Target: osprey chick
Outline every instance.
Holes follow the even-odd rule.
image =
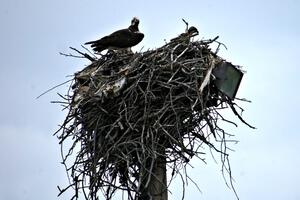
[[[98,40],[94,41],[86,42],[85,45],[86,45],[90,44],[94,51],[98,53],[106,49],[116,50],[123,49],[127,49],[138,44],[140,42],[141,42],[144,37],[144,34],[140,32],[138,27],[139,23],[139,19],[135,17],[131,20],[131,24],[127,29],[123,29],[113,32],[113,33]]]
[[[196,28],[193,26],[190,27],[190,28],[186,30],[186,32],[179,35],[178,37],[171,39],[171,42],[175,42],[176,40],[176,42],[181,41],[189,42],[191,38],[197,36],[199,33],[197,29],[198,28]]]

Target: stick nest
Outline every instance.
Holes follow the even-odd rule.
[[[171,173],[170,180],[195,156],[202,160],[203,153],[199,147],[207,146],[220,153],[223,163],[227,157],[226,137],[228,134],[216,124],[219,119],[226,120],[219,114],[219,110],[229,106],[240,119],[231,100],[217,90],[213,83],[213,77],[210,73],[213,68],[224,60],[209,48],[212,43],[220,44],[215,40],[197,41],[192,42],[178,39],[170,42],[159,48],[138,53],[127,53],[123,54],[109,53],[95,60],[81,71],[76,73],[68,95],[64,97],[67,101],[68,115],[57,134],[62,148],[63,160],[70,179],[70,185],[64,189],[60,189],[60,194],[72,187],[75,192],[73,198],[77,198],[81,192],[86,199],[98,199],[99,191],[103,193],[106,199],[111,199],[116,190],[123,190],[127,192],[128,199],[139,199],[150,180],[154,161],[159,157],[165,158],[166,164]],[[67,140],[71,141],[67,149],[62,146]],[[220,142],[220,148],[215,147],[213,142]],[[224,163],[223,167],[230,171],[230,167]]]

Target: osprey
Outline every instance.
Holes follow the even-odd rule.
[[[141,42],[144,37],[144,34],[140,32],[138,27],[139,23],[139,19],[135,17],[131,20],[131,24],[127,29],[123,29],[113,32],[113,33],[98,40],[85,43],[85,45],[86,45],[90,44],[94,51],[98,53],[106,49],[116,50],[121,49],[127,49],[138,44],[140,42]]]
[[[186,32],[179,35],[178,37],[171,39],[171,42],[183,42],[181,41],[189,42],[190,40],[190,38],[197,36],[199,33],[197,29],[198,28],[196,28],[193,26],[190,27],[190,28],[186,30]]]

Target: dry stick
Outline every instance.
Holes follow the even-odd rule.
[[[73,81],[73,79],[69,79],[71,80],[68,80],[53,87],[47,90],[35,98],[37,99],[49,92],[55,89],[56,88],[57,88],[69,82]]]
[[[59,52],[60,55],[68,57],[81,58],[86,58],[84,56],[80,56],[71,54],[72,53],[67,54],[65,53]]]
[[[94,54],[94,53],[89,50],[89,49],[82,45],[80,46],[83,48],[92,55],[94,56],[93,60],[94,58],[96,61],[97,58]]]
[[[227,102],[235,115],[245,124],[249,127],[253,129],[256,129],[256,127],[252,126],[245,121],[238,113],[234,107],[233,103],[230,101]]]
[[[68,53],[70,54],[68,54],[60,52],[60,56],[61,55],[68,57],[81,58],[86,58],[91,61],[94,62],[96,59],[92,57],[86,53],[83,53],[75,48],[71,47],[68,47],[71,49],[75,51],[79,54],[83,56],[79,56]]]
[[[186,32],[188,32],[188,27],[189,25],[187,21],[183,18],[182,17],[182,21],[186,24]]]

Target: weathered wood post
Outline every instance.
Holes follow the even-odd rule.
[[[155,151],[160,155],[153,159],[154,158],[149,159],[146,165],[147,167],[141,169],[141,174],[143,177],[143,179],[141,183],[141,188],[140,190],[141,192],[138,200],[167,200],[168,198],[167,178],[166,171],[166,163],[165,148],[160,147],[160,148]]]
[[[166,169],[166,157],[164,156],[158,156],[154,163],[153,170],[153,174],[151,177],[151,179],[149,185],[149,192],[152,197],[152,200],[167,200],[168,198],[167,178]],[[164,149],[161,153],[161,155],[165,155]]]

